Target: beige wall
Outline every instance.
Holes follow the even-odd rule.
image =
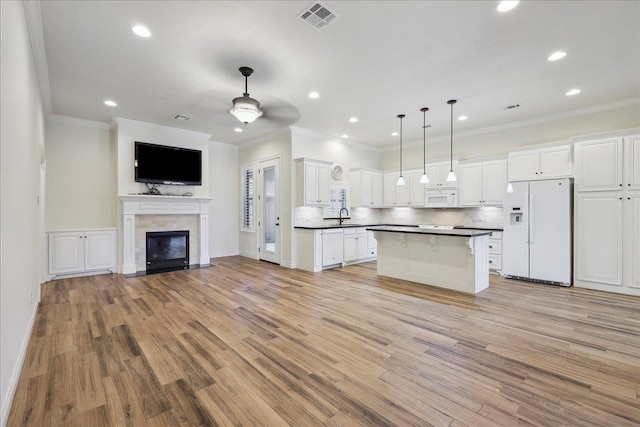
[[[117,223],[116,217],[117,211],[115,146],[110,137],[109,124],[58,116],[53,116],[46,121],[47,157],[47,189],[46,212],[46,230],[51,231],[65,229],[115,227]]]
[[[493,156],[507,156],[508,149],[531,145],[566,140],[578,136],[640,127],[640,103],[633,105],[599,111],[595,111],[554,120],[533,123],[535,119],[525,126],[512,123],[501,125],[502,130],[486,131],[476,134],[465,133],[459,124],[454,124],[454,143],[453,152],[454,158],[465,159],[474,159]],[[449,159],[449,134],[432,140],[427,130],[427,162]],[[423,148],[422,141],[405,141],[403,152],[403,168],[422,168]],[[399,169],[399,146],[382,151],[380,158],[380,169]]]
[[[210,194],[213,199],[210,206],[210,227],[209,249],[211,258],[224,256],[239,255],[240,204],[241,192],[240,187],[239,148],[230,144],[211,142],[209,146],[209,160]]]
[[[0,134],[0,226],[1,232],[0,261],[0,425],[5,425],[23,361],[40,296],[41,256],[44,250],[44,232],[40,218],[42,207],[39,203],[40,197],[44,195],[41,184],[44,165],[41,165],[41,148],[45,145],[43,109],[23,2],[13,1],[0,1]]]

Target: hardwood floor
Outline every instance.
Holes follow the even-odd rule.
[[[9,420],[8,426],[152,426],[265,425],[332,426],[377,425],[491,426],[506,425],[637,426],[640,422],[640,298],[591,291],[521,283],[492,276],[490,288],[474,296],[377,276],[374,262],[313,274],[238,257],[215,259],[211,268],[132,278],[110,275],[54,281],[43,285],[42,299]]]

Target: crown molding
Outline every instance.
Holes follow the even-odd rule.
[[[50,122],[55,122],[72,124],[77,126],[90,127],[109,130],[111,128],[110,124],[102,122],[95,121],[77,118],[52,114],[45,119]]]
[[[48,66],[45,47],[40,5],[40,1],[31,1],[23,0],[23,5],[25,13],[26,21],[35,69],[39,87],[44,114],[46,118],[52,114],[52,102]]]
[[[118,117],[114,117],[112,121],[112,126],[116,126],[119,128],[133,128],[149,130],[161,131],[163,132],[200,140],[204,139],[208,142],[211,138],[211,134],[205,133],[162,125]]]

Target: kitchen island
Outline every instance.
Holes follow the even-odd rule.
[[[487,288],[489,284],[488,251],[488,241],[491,231],[462,229],[440,230],[432,230],[411,226],[374,226],[366,229],[374,232],[378,247],[377,273],[382,275],[463,292],[475,294]]]

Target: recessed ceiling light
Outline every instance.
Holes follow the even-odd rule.
[[[173,116],[173,118],[179,120],[183,121],[187,121],[191,119],[191,117],[179,114],[177,114]]]
[[[237,127],[233,130],[238,133],[240,133],[244,131],[242,130],[244,129]]]
[[[567,96],[571,96],[579,94],[582,91],[579,89],[570,89],[566,94]]]
[[[137,26],[132,27],[132,31],[136,34],[141,37],[145,37],[146,38],[151,36],[149,29],[145,27],[140,25],[135,25]]]
[[[393,132],[392,131],[391,136],[398,136],[399,135],[398,132]]]
[[[358,122],[358,118],[356,117],[351,117],[349,120],[350,123],[354,123]]]
[[[506,12],[513,9],[514,8],[518,5],[519,1],[520,0],[502,0],[497,7],[498,12]]]
[[[463,121],[468,119],[468,117],[464,115],[460,116],[458,118],[459,121]]]
[[[347,134],[343,134],[342,136],[341,134],[341,138],[348,138],[348,135]]]
[[[111,100],[106,100],[105,99],[104,104],[111,107],[116,107],[117,105],[117,103],[115,101]]]
[[[553,53],[547,58],[550,61],[556,61],[565,57],[567,53],[563,51],[557,51]]]
[[[313,91],[311,92],[310,92],[308,96],[310,97],[308,98],[315,99],[319,98],[319,96],[318,92]]]

